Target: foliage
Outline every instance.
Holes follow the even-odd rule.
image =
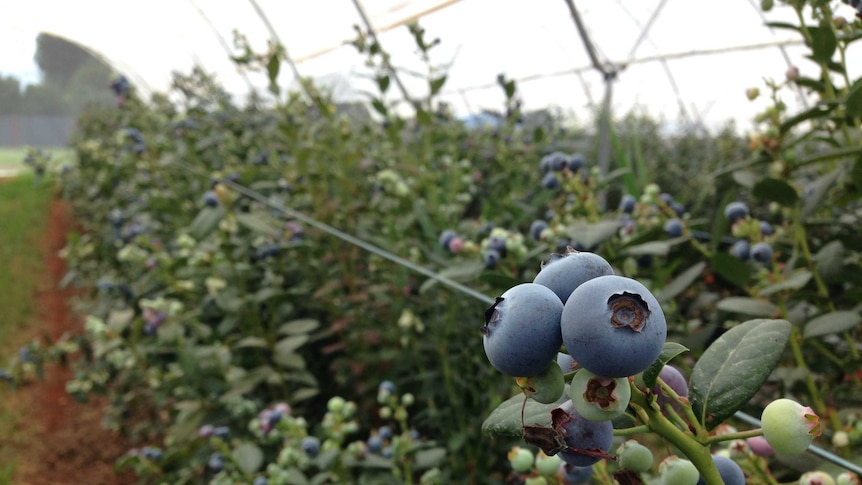
[[[410,460],[350,462],[363,468],[356,480],[379,478],[378,466],[401,482],[423,480],[417,467],[406,468],[427,444],[441,482],[503,483],[509,471],[503,457],[517,438],[490,439],[481,432],[508,429],[506,422],[485,422],[521,398],[512,380],[494,372],[479,348],[482,310],[474,299],[331,234],[335,227],[489,296],[533,278],[547,256],[568,246],[600,253],[619,274],[640,279],[659,300],[668,319],[669,346],[659,363],[675,360],[691,376],[693,414],[681,417],[694,427],[695,445],[679,437],[689,431],[643,399],[634,417],[654,423],[650,430],[696,456],[689,457],[714,481],[708,450],[728,438],[714,438],[737,409],[755,413],[776,396],[791,395],[809,403],[824,420],[827,437],[843,432],[849,436],[838,452],[846,454],[860,438],[847,432],[857,408],[861,367],[855,332],[859,324],[859,115],[855,111],[858,84],[841,67],[847,45],[859,37],[860,22],[807,26],[803,11],[817,20],[833,18],[823,1],[813,11],[800,8],[800,25],[792,27],[812,46],[817,73],[769,84],[771,105],[761,118],[763,128],[746,143],[728,131],[713,136],[694,131],[663,137],[655,120],[631,117],[615,125],[615,167],[607,174],[589,163],[542,170],[543,157],[560,153],[568,162],[579,152],[588,161],[596,149],[588,130],[563,130],[555,122],[526,126],[515,83],[501,76],[498,81],[506,99],[496,126],[469,128],[452,116],[435,96],[445,84],[445,72],[433,64],[433,41],[416,25],[411,26],[420,55],[428,64],[428,92],[404,104],[385,94],[398,85],[383,47],[359,30],[355,46],[368,57],[380,93],[369,94],[373,116],[337,106],[326,93],[304,81],[302,94],[275,85],[284,51],[275,45],[255,54],[238,36],[235,62],[270,78],[275,107],[256,97],[240,107],[202,71],[176,77],[174,103],[162,94],[145,103],[131,90],[117,107],[92,108],[80,120],[74,144],[79,166],[63,177],[63,192],[74,202],[83,230],[71,240],[65,254],[72,268],[68,279],[90,290],[86,303],[87,332],[78,344],[84,356],[68,391],[84,400],[93,391],[113,396],[110,417],[116,427],[163,451],[160,459],[129,460],[143,481],[190,482],[215,475],[212,460],[236,480],[282,465],[281,453],[296,457],[296,441],[269,444],[252,424],[262,411],[283,403],[306,424],[287,431],[330,438],[308,431],[326,420],[333,395],[355,403],[355,431],[368,446],[367,436],[391,418],[379,414],[378,385],[388,379],[416,400],[408,416],[395,417],[401,432],[414,428],[426,439],[408,446]],[[785,113],[780,94],[793,84],[812,90],[820,99],[817,108],[798,114]],[[358,459],[348,442],[340,440],[315,473],[338,473],[344,463]],[[758,362],[736,387],[721,359],[754,358]],[[734,243],[769,244],[769,258],[743,259],[731,254]],[[228,428],[229,442],[200,439],[201,425]],[[728,220],[722,210],[731,201],[745,201],[750,210],[743,218]],[[460,245],[440,245],[443,230],[454,230]],[[681,234],[666,234],[664,225],[677,220]],[[630,210],[618,206],[624,194],[635,198]],[[537,218],[547,225],[535,235],[529,229]]]

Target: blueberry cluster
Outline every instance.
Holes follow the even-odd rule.
[[[665,192],[661,192],[661,188],[656,184],[649,184],[639,199],[630,194],[624,194],[620,200],[618,210],[622,215],[620,237],[624,240],[634,237],[639,227],[647,228],[662,227],[666,235],[670,238],[682,237],[685,233],[685,219],[688,210],[682,203],[676,200],[672,194]]]
[[[525,427],[524,439],[539,446],[549,455],[559,454],[565,463],[575,466],[588,466],[607,456],[613,436],[612,419],[624,411],[631,395],[630,377],[643,371],[657,359],[665,342],[668,329],[662,309],[655,297],[638,281],[616,275],[608,262],[596,254],[569,250],[564,254],[552,256],[532,282],[519,284],[505,291],[485,313],[485,324],[481,329],[485,352],[491,364],[501,373],[514,377],[527,396],[542,403],[553,403],[560,399],[565,391],[563,371],[575,368],[567,400],[552,412],[553,433],[564,438],[565,446],[547,439],[547,431]],[[569,358],[558,352],[563,344]],[[588,453],[582,450],[601,450],[606,454],[592,452]],[[566,361],[565,367],[557,361]]]
[[[567,154],[559,151],[555,151],[544,156],[540,162],[540,169],[544,174],[542,180],[542,186],[548,189],[555,189],[559,187],[561,182],[558,173],[566,171],[572,175],[577,174],[585,165],[585,159],[583,155],[579,154]]]
[[[773,249],[769,241],[774,239],[775,230],[767,221],[759,220],[751,217],[749,207],[743,202],[731,202],[724,207],[724,214],[731,226],[731,232],[733,236],[739,238],[731,246],[729,250],[730,254],[744,261],[751,261],[765,265],[771,264],[773,257]]]

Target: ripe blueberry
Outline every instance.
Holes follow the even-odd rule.
[[[749,215],[749,209],[747,205],[743,202],[731,202],[726,205],[724,211],[725,216],[731,224],[741,219],[743,219]]]
[[[319,453],[320,449],[320,441],[317,437],[313,436],[307,436],[302,439],[300,447],[308,456],[315,457]]]
[[[751,258],[755,261],[762,263],[767,263],[771,262],[773,256],[773,252],[772,248],[769,244],[764,242],[760,242],[751,247]]]
[[[674,367],[666,364],[659,373],[659,378],[663,381],[675,392],[681,397],[687,397],[689,388],[686,379],[680,371]],[[663,409],[665,404],[670,403],[677,410],[680,406],[670,397],[664,393],[660,385],[656,384],[652,391],[656,394],[659,407]]]
[[[673,238],[681,237],[683,233],[683,224],[681,220],[677,218],[667,220],[664,226],[664,230],[668,237]]]
[[[664,314],[658,302],[648,289],[634,279],[609,274],[586,281],[573,291],[565,304],[561,319],[561,331],[566,348],[580,366],[597,375],[609,377],[627,377],[643,371],[658,358],[666,338],[667,326]]]
[[[548,263],[543,265],[533,282],[550,288],[560,299],[564,303],[568,300],[572,292],[586,281],[602,276],[614,274],[613,268],[605,259],[594,253],[573,251],[569,251],[561,255],[552,255]]]
[[[539,219],[532,221],[529,231],[530,235],[533,239],[537,241],[541,239],[542,232],[548,228],[548,224],[546,221]]]
[[[619,208],[623,213],[629,214],[633,212],[635,208],[636,204],[636,199],[633,195],[629,194],[625,194],[621,199],[620,203]]]
[[[543,372],[555,359],[562,342],[560,331],[560,321],[563,305],[557,296],[549,288],[533,283],[523,283],[507,290],[485,313],[485,324],[481,330],[485,352],[492,366],[504,374],[514,377],[532,376]]]
[[[725,485],[746,485],[746,480],[744,472],[736,462],[729,458],[724,456],[713,454],[712,458],[717,469]],[[696,484],[700,485],[706,485],[706,481],[701,477]]]
[[[548,189],[555,189],[559,186],[560,182],[556,175],[552,172],[548,172],[543,176],[542,181],[542,186]]]
[[[567,401],[552,411],[552,419],[553,427],[563,435],[567,449],[560,451],[559,455],[565,463],[577,466],[588,466],[598,462],[601,458],[592,454],[579,453],[579,450],[607,453],[610,449],[613,439],[613,427],[610,421],[591,421],[586,419],[577,412],[573,405],[572,401]]]
[[[750,257],[750,246],[748,240],[738,240],[731,246],[730,250],[730,254],[746,262]]]

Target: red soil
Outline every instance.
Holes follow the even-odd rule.
[[[45,380],[31,383],[16,391],[10,392],[10,398],[6,405],[17,417],[18,427],[11,438],[0,443],[0,447],[14,450],[15,472],[12,483],[24,485],[62,484],[75,485],[109,485],[134,483],[134,477],[128,472],[116,475],[114,468],[115,460],[133,446],[115,432],[105,429],[101,425],[103,408],[106,402],[105,398],[95,397],[87,404],[80,403],[66,393],[65,384],[73,377],[72,369],[49,362],[45,369]],[[31,327],[33,336],[40,338],[46,335],[55,341],[68,331],[79,331],[82,323],[70,312],[69,301],[75,291],[70,289],[59,289],[59,282],[66,273],[65,263],[57,254],[65,244],[66,235],[73,227],[68,204],[56,199],[51,202],[48,231],[43,250],[45,257],[45,280],[41,290],[35,295],[37,314]]]

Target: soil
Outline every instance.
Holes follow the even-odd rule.
[[[106,398],[95,397],[85,404],[75,400],[65,390],[66,382],[72,378],[72,369],[51,362],[45,366],[45,380],[33,382],[9,394],[9,400],[4,404],[17,418],[14,432],[11,438],[0,442],[0,447],[14,450],[15,470],[12,483],[18,485],[107,485],[135,483],[135,477],[128,471],[118,474],[113,470],[116,460],[134,446],[116,432],[103,428],[102,419]],[[37,314],[30,328],[34,337],[40,338],[47,335],[55,342],[67,331],[81,331],[82,323],[71,313],[69,305],[75,290],[59,288],[59,283],[66,271],[65,263],[57,254],[64,247],[66,235],[74,227],[67,202],[55,198],[51,203],[47,235],[42,250],[45,257],[45,280],[39,292],[35,295]]]

